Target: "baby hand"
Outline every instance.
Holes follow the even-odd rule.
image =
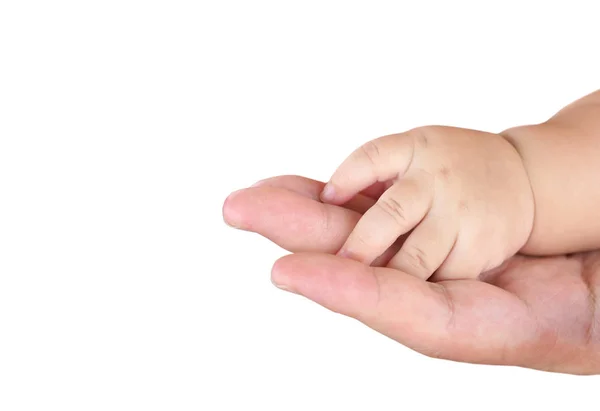
[[[360,220],[338,253],[369,265],[401,236],[411,231],[397,254],[389,261],[388,266],[427,280],[435,273],[435,280],[475,278],[481,273],[500,265],[524,246],[532,230],[534,215],[533,195],[528,177],[520,156],[514,147],[500,135],[471,130],[437,126],[429,126],[394,135],[389,135],[370,141],[351,154],[334,173],[321,195],[321,201],[332,204],[343,204],[364,189],[377,182],[392,182],[390,186]]]

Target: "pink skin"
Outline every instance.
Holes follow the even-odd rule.
[[[344,207],[320,203],[319,199],[324,183],[296,176],[282,176],[265,180],[250,188],[239,191],[229,196],[223,207],[224,220],[236,228],[256,232],[294,253],[277,260],[272,271],[272,281],[281,288],[304,296],[331,310],[357,319],[372,328],[425,355],[463,362],[512,365],[557,372],[580,374],[600,374],[600,323],[595,295],[600,291],[600,251],[548,258],[525,257],[517,255],[495,270],[482,274],[478,280],[455,280],[428,282],[384,266],[399,248],[401,240],[371,266],[333,255],[338,251],[364,211],[370,207],[386,187],[379,185],[370,187]]]

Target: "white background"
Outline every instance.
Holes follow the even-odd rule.
[[[0,410],[235,410],[258,409],[305,410],[488,409],[573,409],[597,406],[598,377],[582,378],[507,367],[475,366],[425,358],[351,320],[272,287],[269,279],[272,262],[286,252],[261,237],[226,227],[221,218],[221,204],[229,192],[271,175],[298,174],[324,180],[350,151],[369,139],[421,125],[436,123],[494,131],[543,120],[571,101],[598,88],[600,30],[594,2],[551,2],[311,1],[4,1],[0,2]]]

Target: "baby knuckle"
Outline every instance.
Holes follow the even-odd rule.
[[[440,180],[444,182],[450,182],[452,179],[452,170],[447,166],[443,166],[439,168],[438,173],[437,173]]]
[[[424,149],[428,148],[429,144],[428,134],[427,130],[423,127],[419,128],[417,128],[411,131],[415,142],[420,148]]]
[[[430,266],[428,260],[427,253],[421,247],[412,245],[405,245],[401,251],[407,263],[412,267],[422,272],[431,273]]]
[[[413,139],[413,140],[418,147],[422,149],[427,149],[432,142],[435,141],[435,136],[440,133],[440,126],[422,126],[410,130],[408,133]]]
[[[348,242],[351,242],[354,247],[358,249],[363,249],[367,248],[371,246],[372,239],[369,231],[361,230],[355,230],[350,236]]]
[[[361,146],[359,150],[359,154],[365,158],[369,162],[374,166],[378,164],[380,156],[380,150],[377,143],[373,141],[369,141]]]
[[[401,203],[392,197],[384,197],[386,196],[380,198],[380,200],[376,204],[383,212],[391,217],[399,226],[404,227],[408,224],[408,220],[406,211]]]

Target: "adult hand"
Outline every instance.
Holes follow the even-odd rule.
[[[382,267],[400,246],[396,244],[372,266],[332,255],[340,248],[360,217],[375,201],[386,187],[374,186],[357,196],[345,207],[323,204],[318,199],[324,183],[295,176],[283,176],[265,180],[248,189],[238,191],[226,200],[223,211],[226,222],[238,228],[258,233],[294,253],[278,260],[273,267],[272,280],[279,287],[304,296],[331,310],[357,319],[372,328],[425,355],[463,362],[512,365],[550,371],[578,374],[600,374],[600,310],[595,297],[600,294],[600,251],[547,258],[516,256],[497,269],[482,274],[478,280],[458,280],[427,282],[397,270]]]

